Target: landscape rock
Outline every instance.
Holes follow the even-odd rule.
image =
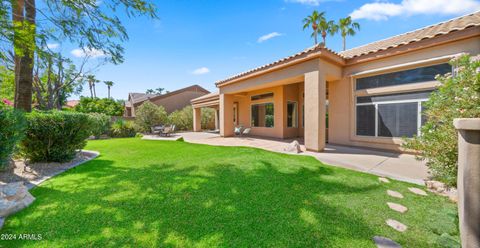
[[[430,192],[440,195],[448,197],[450,200],[456,203],[458,200],[458,193],[456,188],[446,186],[444,183],[432,180],[428,180],[430,181],[425,181],[425,184]]]
[[[391,190],[387,190],[387,194],[390,196],[397,198],[404,198],[402,194],[398,192]]]
[[[392,240],[384,237],[378,236],[374,236],[373,239],[375,243],[378,248],[401,248],[401,246],[399,244]]]
[[[385,183],[389,183],[390,182],[388,178],[380,177],[379,176],[379,181]]]
[[[35,199],[28,191],[27,187],[25,186],[23,182],[15,182],[7,184],[0,185],[0,217],[5,217],[10,215],[30,205]]]
[[[288,145],[284,150],[285,152],[294,153],[300,153],[301,151],[301,147],[298,141],[296,140],[295,140],[289,144]]]
[[[400,204],[395,203],[387,202],[387,204],[389,207],[391,209],[401,213],[405,213],[408,209],[408,208]]]
[[[386,222],[387,225],[400,232],[405,232],[407,230],[407,226],[398,221],[391,219],[387,219]]]
[[[410,192],[411,192],[418,195],[427,196],[427,194],[424,190],[417,188],[409,187],[411,188],[408,188]]]

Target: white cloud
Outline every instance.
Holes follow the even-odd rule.
[[[196,69],[191,73],[195,75],[200,75],[209,73],[210,71],[210,69],[206,67],[201,67]]]
[[[314,6],[318,6],[321,4],[319,3],[332,2],[339,2],[344,0],[285,0],[285,2],[289,2],[298,3],[306,5]]]
[[[82,49],[78,48],[73,50],[72,49],[71,54],[74,56],[79,58],[84,57],[88,57],[86,56],[93,58],[105,57],[105,53],[103,51],[93,48],[88,48]]]
[[[261,43],[270,39],[280,36],[284,35],[282,34],[277,32],[273,32],[262,36],[258,38],[257,42],[260,43]]]
[[[55,43],[49,43],[51,44],[47,44],[47,48],[51,50],[57,49],[60,45],[61,44]]]
[[[381,20],[386,20],[391,17],[404,15],[408,16],[413,15],[427,14],[434,15],[460,15],[480,10],[480,1],[476,0],[402,0],[402,2],[398,4],[389,2],[378,2],[368,3],[353,11],[350,15],[354,19],[366,19],[378,21]]]

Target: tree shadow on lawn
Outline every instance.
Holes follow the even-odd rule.
[[[323,178],[327,176],[335,176],[336,172],[327,167],[307,168],[303,167],[293,172],[283,172],[267,161],[260,161],[262,166],[253,170],[240,169],[236,164],[220,163],[204,168],[193,166],[180,167],[176,164],[153,164],[136,168],[116,167],[113,162],[99,158],[32,190],[37,200],[32,206],[11,218],[1,233],[42,233],[47,246],[116,246],[130,244],[149,247],[154,246],[209,246],[244,247],[248,246],[303,247],[367,247],[374,246],[371,239],[376,233],[355,209],[336,204],[334,195],[352,195],[361,194],[379,188],[378,184],[355,186]],[[20,241],[17,245],[36,245],[41,243]]]

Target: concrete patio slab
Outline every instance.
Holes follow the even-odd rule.
[[[315,157],[320,161],[327,164],[355,170],[417,184],[424,185],[424,180],[429,177],[428,170],[424,162],[416,160],[413,155],[368,149],[328,144],[326,148],[323,152],[314,152],[306,151],[303,140],[299,139],[301,146],[302,153],[297,155],[307,155]],[[175,140],[182,136],[186,142],[222,146],[241,146],[254,147],[276,152],[285,153],[284,148],[295,139],[272,139],[253,137],[220,137],[218,133],[196,132],[183,132],[171,137],[153,137],[146,135],[143,139]]]

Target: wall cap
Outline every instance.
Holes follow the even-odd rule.
[[[453,122],[454,125],[457,130],[476,130],[480,131],[480,118],[455,118]]]

